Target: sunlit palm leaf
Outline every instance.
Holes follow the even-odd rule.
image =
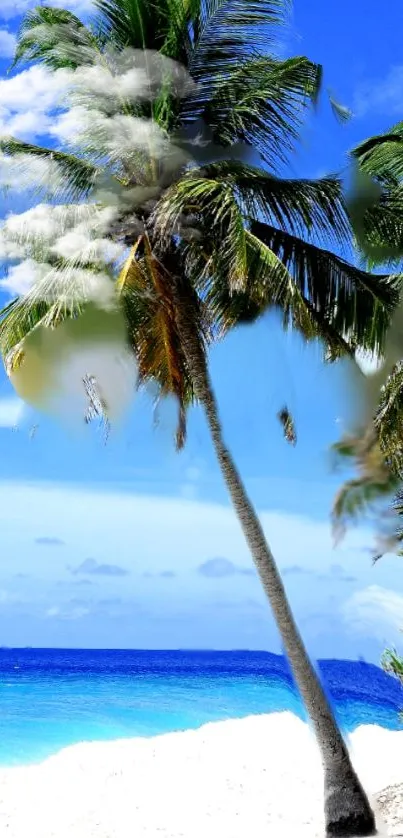
[[[128,336],[137,360],[141,381],[153,380],[158,384],[162,396],[173,395],[177,398],[179,411],[178,427],[176,436],[178,449],[184,446],[186,435],[186,409],[193,397],[193,391],[182,348],[175,317],[175,308],[172,296],[172,282],[159,261],[153,254],[147,236],[141,236],[134,246],[118,280],[118,289],[126,315],[128,326]]]
[[[78,302],[67,305],[57,301],[50,303],[32,298],[28,294],[25,298],[15,300],[0,312],[0,350],[8,370],[12,371],[20,363],[23,356],[23,345],[24,339],[40,326],[53,328],[68,319],[77,316],[83,309],[82,305]]]

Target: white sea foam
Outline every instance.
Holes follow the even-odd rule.
[[[83,743],[68,748],[37,766],[0,770],[0,833],[9,838],[144,838],[151,836],[162,838],[246,838],[265,838],[269,835],[279,838],[323,838],[323,801],[320,757],[308,726],[290,713],[277,713],[209,724],[198,730],[164,735],[149,739],[124,740],[107,743]],[[398,785],[403,779],[403,732],[391,732],[372,726],[357,728],[351,737],[353,761],[376,805],[382,804],[385,823],[381,825],[381,835],[403,835],[403,787]],[[378,792],[390,786],[382,795]]]

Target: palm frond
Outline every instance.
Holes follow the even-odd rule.
[[[376,354],[381,354],[391,315],[399,299],[397,287],[400,279],[386,275],[372,275],[355,267],[329,251],[321,249],[283,231],[254,220],[251,224],[251,231],[266,244],[286,266],[298,290],[310,304],[314,312],[326,322],[342,337],[348,336],[349,341]]]
[[[53,328],[70,318],[82,313],[83,307],[79,302],[68,305],[57,300],[53,303],[27,296],[22,299],[15,299],[0,312],[0,351],[3,358],[8,372],[14,371],[20,364],[24,356],[24,342],[37,331],[40,327]]]
[[[172,395],[177,398],[179,413],[178,426],[176,435],[177,447],[182,449],[186,438],[186,408],[193,399],[193,389],[182,348],[175,317],[175,309],[172,293],[172,280],[152,251],[148,237],[145,235],[138,238],[118,279],[117,286],[128,324],[128,338],[136,356],[141,381],[153,380],[158,386],[162,397]]]
[[[381,665],[384,670],[398,679],[403,687],[403,658],[399,655],[395,649],[386,649],[383,654],[381,661]]]
[[[205,78],[201,78],[193,94],[184,105],[182,117],[186,120],[202,117],[212,133],[213,140],[218,144],[229,147],[237,142],[243,142],[253,147],[273,169],[277,169],[280,162],[285,162],[296,141],[300,124],[307,106],[316,100],[321,83],[322,68],[304,57],[298,57],[281,61],[258,54],[239,58],[233,68],[214,76],[209,63],[205,65]]]
[[[283,429],[284,437],[291,445],[296,446],[297,438],[294,420],[287,406],[284,406],[277,414],[278,418]]]
[[[201,172],[197,172],[183,178],[166,191],[156,206],[152,218],[153,227],[162,244],[168,242],[173,236],[186,234],[186,229],[189,224],[197,227],[200,236],[219,242],[219,253],[214,249],[215,255],[225,270],[230,291],[240,290],[247,279],[246,231],[241,210],[235,199],[234,192],[230,184],[203,177]],[[207,262],[199,281],[212,272],[212,262]]]
[[[350,121],[353,115],[352,111],[347,107],[338,102],[331,91],[328,91],[328,95],[330,104],[333,114],[338,122],[341,124],[345,124],[346,122]]]
[[[9,157],[17,160],[21,158],[26,166],[30,157],[38,159],[49,163],[52,167],[49,171],[50,179],[47,181],[46,172],[43,181],[36,184],[37,191],[50,191],[53,197],[71,202],[86,198],[92,190],[102,170],[87,160],[65,152],[34,145],[12,137],[0,138],[0,151]]]
[[[339,178],[330,176],[315,180],[278,178],[257,167],[233,160],[225,160],[203,166],[203,173],[206,178],[211,178],[231,186],[247,216],[253,219],[257,217],[296,235],[315,240],[333,242],[339,246],[345,245],[351,241],[351,230],[343,198],[342,184]]]
[[[231,66],[235,66],[240,56],[245,54],[247,47],[267,53],[272,48],[278,28],[286,22],[290,6],[289,0],[204,0],[200,5],[200,13],[197,20],[196,42],[189,67],[193,78],[198,81],[206,77],[206,68],[213,78],[221,73],[227,73]]]
[[[94,26],[103,41],[114,45],[120,49],[127,47],[144,50],[161,50],[164,46],[171,30],[170,16],[171,8],[170,0],[157,0],[151,3],[147,0],[94,0],[94,6],[97,14]]]
[[[379,534],[377,546],[374,556],[376,562],[385,552],[396,550],[403,537],[400,522],[403,513],[402,498],[402,474],[393,469],[388,455],[380,443],[376,427],[372,422],[366,430],[357,435],[350,435],[333,445],[332,450],[336,457],[336,463],[343,465],[351,464],[357,473],[356,477],[345,482],[337,494],[332,509],[332,524],[336,541],[343,537],[349,524],[357,522],[360,517],[371,513],[375,515]]]
[[[357,161],[362,171],[382,182],[397,185],[401,178],[403,178],[403,122],[400,122],[393,128],[389,132],[369,138],[355,147],[351,153],[352,157]]]
[[[287,326],[291,324],[309,340],[316,339],[320,334],[316,319],[312,314],[312,307],[297,287],[283,262],[269,247],[249,230],[245,230],[247,263],[246,280],[242,289],[231,289],[228,279],[225,261],[216,250],[210,262],[211,281],[207,281],[205,287],[206,299],[217,327],[219,336],[223,336],[237,324],[255,321],[270,308],[278,309],[282,314],[284,322]]]
[[[338,492],[334,501],[332,514],[333,522],[333,532],[337,542],[346,533],[347,525],[356,522],[365,513],[373,511],[374,505],[384,498],[390,499],[397,485],[397,481],[392,479],[385,478],[385,483],[373,481],[368,478],[361,477],[347,481]]]
[[[16,50],[12,68],[24,63],[35,61],[43,64],[53,70],[62,69],[73,69],[88,63],[92,63],[99,50],[96,39],[93,34],[76,15],[69,11],[46,6],[38,6],[34,9],[27,12],[23,19],[18,35]]]

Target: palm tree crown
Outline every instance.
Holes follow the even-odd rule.
[[[140,378],[154,377],[163,393],[174,392],[180,407],[179,445],[184,441],[186,405],[192,400],[192,387],[174,321],[167,258],[192,289],[204,342],[221,336],[234,325],[255,319],[270,306],[281,307],[285,325],[297,327],[307,339],[322,337],[332,358],[353,351],[357,345],[379,352],[397,293],[392,280],[386,276],[372,276],[350,265],[345,258],[319,246],[323,239],[341,253],[349,244],[349,225],[337,176],[314,181],[281,179],[278,175],[294,145],[305,109],[318,98],[322,69],[303,56],[282,61],[271,55],[276,30],[284,21],[286,3],[276,0],[161,0],[153,4],[140,0],[95,0],[96,13],[90,27],[66,10],[40,6],[26,15],[21,28],[13,67],[31,62],[42,63],[50,72],[69,73],[74,91],[72,111],[88,117],[77,141],[52,150],[10,138],[0,139],[0,147],[7,158],[26,167],[32,159],[51,165],[53,198],[70,205],[70,218],[78,201],[100,206],[114,192],[119,206],[104,235],[131,249],[117,286],[130,323],[130,337],[139,360]],[[43,292],[43,285],[9,304],[3,312],[0,341],[10,369],[21,360],[21,340],[36,324],[55,325],[81,308],[83,303],[71,291],[64,303]],[[92,253],[67,258],[44,241],[34,241],[23,242],[24,252],[52,270],[53,290],[55,273],[71,277],[74,269],[101,270]],[[132,67],[146,75],[147,91],[138,97],[121,92],[112,99],[81,82],[95,73],[107,85]],[[36,188],[49,195],[49,179],[46,175]],[[130,144],[134,133],[145,135],[135,150]],[[259,154],[260,166],[247,159],[252,152]],[[116,276],[116,262],[108,268]]]

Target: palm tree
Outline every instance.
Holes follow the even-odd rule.
[[[370,386],[365,388],[369,397],[369,416],[366,428],[358,434],[348,436],[334,446],[339,462],[352,464],[357,476],[345,482],[338,493],[333,506],[333,524],[336,535],[340,538],[349,523],[368,513],[375,514],[379,533],[377,548],[373,557],[375,563],[387,552],[403,553],[403,346],[401,340],[401,310],[397,310],[386,339],[383,366],[378,374],[371,377]],[[403,258],[403,209],[402,194],[403,172],[403,124],[401,121],[386,133],[369,138],[351,152],[358,171],[357,186],[350,208],[352,221],[359,247],[368,264],[375,266],[388,264],[400,270]],[[381,660],[382,667],[403,683],[403,658],[393,649],[386,649]]]
[[[400,552],[403,539],[403,527],[400,522],[403,514],[403,439],[402,435],[403,407],[403,377],[402,310],[400,305],[394,315],[386,336],[381,369],[367,379],[360,377],[367,408],[366,428],[355,435],[351,434],[334,446],[339,461],[353,464],[357,475],[342,486],[336,498],[333,509],[333,518],[336,534],[341,535],[348,523],[365,513],[374,512],[381,516],[381,537],[376,560],[388,549]],[[359,249],[367,264],[373,267],[386,264],[397,270],[401,269],[403,258],[403,205],[402,194],[403,172],[403,123],[399,122],[388,132],[370,138],[359,144],[350,154],[354,162],[356,178],[355,189],[350,199],[350,213]],[[387,509],[378,507],[384,500],[390,505]],[[386,533],[382,531],[386,522]]]
[[[295,327],[308,339],[322,339],[331,358],[354,353],[357,346],[380,353],[397,292],[388,276],[370,276],[327,247],[341,250],[350,243],[350,228],[338,178],[330,177],[315,181],[282,179],[277,175],[293,147],[305,108],[318,98],[322,69],[303,56],[281,61],[270,55],[275,27],[283,22],[285,2],[272,0],[95,0],[97,15],[90,29],[70,12],[41,7],[26,15],[19,37],[15,64],[31,61],[41,62],[52,71],[110,67],[111,58],[132,48],[143,69],[155,68],[155,56],[164,57],[162,86],[150,84],[149,95],[134,102],[124,99],[119,105],[119,116],[145,120],[171,141],[169,161],[155,153],[155,145],[127,156],[106,145],[103,133],[96,133],[96,114],[78,150],[48,149],[5,137],[0,146],[9,159],[48,161],[59,201],[100,202],[102,189],[119,195],[119,211],[105,234],[130,250],[114,286],[125,316],[129,341],[137,359],[140,381],[156,381],[161,395],[174,394],[179,403],[178,448],[185,443],[187,407],[195,400],[203,407],[224,480],[276,620],[287,656],[316,733],[324,764],[326,835],[354,836],[375,834],[374,816],[352,764],[323,689],[308,656],[290,608],[280,575],[257,516],[224,439],[207,363],[208,345],[239,323],[253,321],[272,306],[282,310],[285,328]],[[89,308],[83,299],[45,294],[46,279],[3,309],[0,340],[7,370],[12,374],[24,365],[30,336],[78,317]],[[33,240],[31,235],[22,243],[50,274],[69,278],[78,264],[87,271],[100,270],[94,256],[76,257],[73,266],[65,254],[55,254],[50,242]],[[91,411],[108,413],[108,405],[92,397]],[[244,156],[252,148],[260,157],[259,167]],[[187,73],[185,82],[177,66],[164,60],[178,61]]]
[[[401,187],[403,176],[403,121],[387,132],[370,138],[359,144],[351,153],[358,176],[357,188],[353,194],[351,204],[353,224],[360,248],[366,259],[374,265],[390,264],[394,266],[401,264],[403,253],[403,222],[402,217],[403,203]]]

